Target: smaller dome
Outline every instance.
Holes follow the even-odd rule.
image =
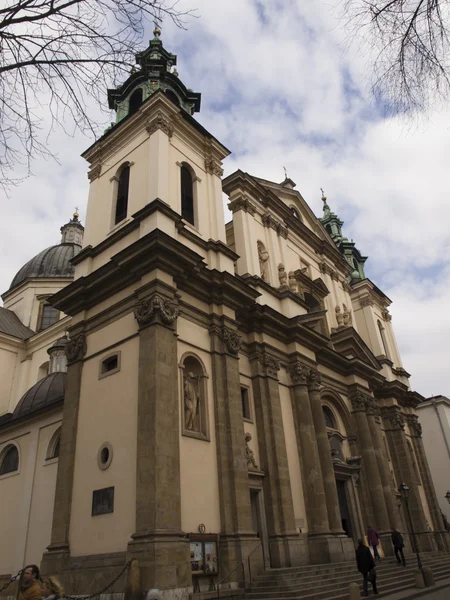
[[[51,405],[63,399],[66,387],[67,375],[65,372],[56,372],[48,375],[39,381],[25,393],[19,402],[14,411],[12,419],[16,419],[28,415]]]

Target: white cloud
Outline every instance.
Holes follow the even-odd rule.
[[[324,186],[331,208],[345,220],[344,233],[355,240],[362,253],[368,254],[367,273],[393,299],[393,322],[406,370],[413,373],[412,384],[422,394],[441,393],[450,395],[450,387],[445,356],[450,324],[446,312],[450,294],[449,240],[450,205],[447,200],[450,110],[434,111],[426,123],[409,125],[396,118],[382,119],[367,92],[367,57],[356,44],[348,44],[348,35],[336,17],[336,10],[325,0],[264,1],[259,3],[248,0],[182,0],[180,6],[197,7],[200,18],[189,21],[187,33],[165,23],[162,38],[166,48],[177,53],[180,77],[187,86],[202,92],[202,110],[197,119],[234,152],[225,163],[226,174],[239,168],[269,179],[282,180],[284,165],[317,215],[321,209],[319,187]],[[11,192],[11,199],[4,201],[3,219],[0,224],[0,250],[5,258],[0,265],[0,289],[6,289],[19,266],[43,248],[59,240],[59,228],[78,204],[83,218],[87,199],[87,166],[79,155],[91,142],[79,136],[72,139],[59,132],[50,137],[51,148],[59,154],[61,165],[42,161],[33,166],[36,175]],[[259,17],[264,6],[264,21]]]

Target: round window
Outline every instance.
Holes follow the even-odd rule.
[[[112,461],[113,453],[111,444],[108,442],[104,442],[101,446],[98,452],[97,458],[98,466],[101,470],[107,469],[110,465]]]

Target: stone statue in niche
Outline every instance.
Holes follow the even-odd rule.
[[[351,326],[352,324],[352,317],[351,312],[344,303],[343,306],[343,320],[344,326]]]
[[[264,281],[269,282],[269,277],[268,266],[269,254],[262,243],[258,241],[257,245],[258,249],[258,254],[260,267],[261,277]]]
[[[280,287],[284,288],[287,287],[287,274],[284,266],[281,262],[278,266],[278,272]]]
[[[200,400],[199,395],[193,382],[195,378],[193,372],[189,372],[185,375],[184,384],[184,409],[185,429],[190,431],[199,432],[199,426],[197,417],[200,409]]]
[[[289,286],[290,290],[294,293],[298,293],[298,284],[295,275],[294,271],[290,271],[289,274]]]
[[[245,439],[246,445],[245,452],[247,463],[248,468],[252,468],[256,469],[258,468],[254,457],[254,452],[250,449],[249,445],[248,445],[252,438],[251,434],[247,432],[246,434],[245,432]]]
[[[343,326],[344,318],[339,305],[338,304],[335,308],[336,318],[338,326],[338,327],[342,327]]]

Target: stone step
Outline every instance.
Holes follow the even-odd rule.
[[[334,594],[348,590],[349,583],[356,581],[362,587],[361,580],[361,576],[358,572],[354,572],[352,576],[331,580],[333,581],[319,581],[305,585],[295,586],[288,590],[280,589],[253,590],[245,595],[248,599],[267,599],[272,598],[285,599],[293,597],[302,597],[314,591],[318,597],[326,598]],[[378,574],[378,581],[383,589],[402,589],[414,584],[414,569],[404,571],[398,575],[392,575],[388,578],[382,575]],[[433,569],[435,579],[450,577],[450,567],[444,567]]]
[[[334,573],[331,578],[320,575],[309,575],[285,578],[284,576],[277,579],[262,581],[259,580],[253,581],[252,588],[257,589],[261,588],[270,592],[272,589],[291,588],[300,584],[305,584],[332,579],[336,581],[354,576],[357,571],[354,564],[347,569]],[[406,572],[413,572],[418,567],[409,563],[405,568],[396,563],[388,566],[377,566],[377,573],[383,577],[396,576]],[[440,561],[436,561],[424,563],[431,568],[446,566]],[[450,561],[448,565],[450,569]]]

